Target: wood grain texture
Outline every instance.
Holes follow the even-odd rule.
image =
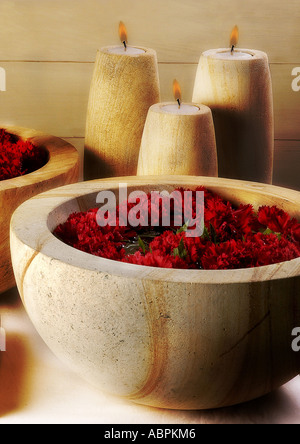
[[[4,67],[7,73],[7,92],[0,92],[1,105],[0,110],[0,118],[3,123],[14,125],[30,127],[61,137],[84,137],[89,93],[94,67],[94,63],[28,63],[4,62],[0,61],[0,65]],[[300,92],[294,92],[291,87],[293,77],[291,75],[294,65],[276,65],[271,65],[271,73],[273,85],[274,104],[275,134],[275,139],[293,139],[300,140],[300,128],[298,124],[300,116]],[[172,85],[174,77],[178,79],[182,88],[183,102],[191,102],[198,64],[169,64],[159,63],[159,73],[161,100],[164,102],[173,100]]]
[[[7,75],[7,91],[1,94],[0,118],[3,124],[28,127],[61,137],[80,137],[84,136],[89,89],[93,70],[93,64],[35,63],[0,63],[5,68]]]
[[[79,159],[79,182],[83,181],[84,179],[84,173],[83,169],[84,165],[84,147],[85,139],[83,138],[64,138],[65,141],[75,147],[78,153]]]
[[[291,331],[300,320],[300,258],[290,262],[243,270],[174,270],[139,266],[107,260],[84,253],[64,244],[51,234],[52,230],[72,213],[94,207],[99,191],[110,190],[118,193],[119,181],[128,183],[128,191],[170,191],[179,186],[193,188],[203,185],[235,203],[253,204],[255,209],[262,205],[277,205],[296,217],[300,217],[300,196],[298,192],[270,186],[215,178],[165,176],[161,177],[125,178],[87,182],[52,190],[24,203],[15,213],[11,223],[11,244],[13,261],[18,287],[28,314],[40,335],[55,354],[86,380],[103,390],[139,403],[162,408],[183,409],[206,409],[232,405],[259,397],[275,389],[297,375],[300,369],[300,356],[291,349]]]
[[[24,176],[0,182],[0,259],[0,294],[16,285],[12,268],[9,241],[9,229],[11,216],[17,207],[26,200],[44,191],[67,184],[77,182],[79,175],[79,157],[78,153],[74,147],[61,139],[38,132],[34,130],[15,127],[6,127],[9,132],[31,142],[41,149],[46,149],[50,155],[48,163],[40,170]]]
[[[230,31],[236,23],[241,29],[240,46],[252,49],[262,50],[268,53],[271,62],[295,63],[299,62],[300,46],[300,32],[299,27],[300,13],[298,0],[290,0],[284,4],[278,0],[253,0],[249,2],[212,0],[208,2],[172,0],[127,0],[125,5],[123,0],[0,0],[0,25],[1,58],[5,60],[22,60],[93,61],[96,50],[103,46],[118,44],[118,25],[120,20],[124,21],[128,28],[130,44],[157,49],[159,62],[174,62],[197,63],[201,52],[213,48],[225,47],[229,42]]]
[[[300,168],[300,141],[286,140],[275,140],[274,149],[274,167],[273,184],[277,186],[300,190],[300,178],[299,174]],[[79,153],[81,165],[81,173],[82,171],[84,143],[84,138],[66,138],[65,140],[74,146],[75,146]]]
[[[117,28],[120,20],[125,21],[128,31],[130,44],[141,45],[155,49],[158,55],[162,101],[172,100],[172,82],[175,77],[180,81],[183,91],[183,100],[187,102],[192,100],[193,85],[200,54],[207,49],[222,47],[227,44],[232,27],[238,23],[240,30],[239,46],[265,51],[270,57],[274,94],[275,139],[300,140],[300,93],[292,91],[292,69],[300,65],[300,30],[299,26],[300,10],[298,0],[290,0],[283,5],[280,0],[253,0],[249,2],[213,0],[209,2],[170,0],[139,0],[128,0],[124,8],[124,0],[13,0],[0,0],[0,66],[7,70],[7,92],[0,92],[0,119],[3,123],[34,128],[59,137],[84,137],[89,91],[97,49],[107,45],[119,44]],[[291,185],[289,170],[294,171],[294,161],[298,154],[294,151],[293,158],[281,156],[285,163],[286,177],[281,178]]]
[[[274,168],[274,175],[273,180],[274,184],[285,187],[300,190],[300,177],[299,173],[300,169],[300,141],[296,141],[277,140],[275,143]]]
[[[297,65],[272,65],[271,66],[271,72],[273,88],[274,104],[274,113],[275,133],[276,139],[291,139],[300,140],[300,134],[299,121],[300,119],[300,91],[298,92],[293,91],[292,86],[292,82],[295,77],[292,76],[292,71],[295,66],[300,66],[300,59]]]

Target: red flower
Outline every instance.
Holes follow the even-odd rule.
[[[288,223],[285,230],[285,235],[298,245],[298,246],[300,250],[300,225],[296,219],[294,218],[288,222]]]
[[[263,266],[288,261],[296,258],[300,256],[300,252],[295,244],[294,244],[287,239],[283,237],[278,237],[277,235],[273,234],[266,235],[261,233],[254,234],[249,246],[252,250],[254,261],[254,266]]]
[[[97,208],[84,213],[72,214],[65,223],[57,227],[55,234],[69,245],[85,252],[108,259],[145,266],[180,269],[202,269],[219,270],[236,269],[263,266],[291,260],[300,257],[300,223],[295,219],[291,219],[287,213],[276,207],[261,206],[257,216],[251,205],[240,205],[238,208],[218,195],[200,186],[191,193],[192,198],[186,203],[183,198],[184,189],[177,190],[175,203],[157,193],[140,199],[140,221],[134,204],[125,202],[116,209],[116,226],[108,225],[102,228],[97,223]],[[204,191],[205,201],[205,231],[202,237],[187,237],[184,227],[178,231],[174,219],[175,208],[183,216],[188,205],[193,218],[203,216],[196,214],[196,191]],[[137,227],[123,226],[121,218],[128,215],[131,211],[136,211],[135,220],[139,221]],[[163,227],[161,223],[171,207],[170,227]],[[150,225],[146,231],[142,226],[147,218]],[[111,214],[107,214],[108,221],[112,221]]]
[[[245,246],[241,241],[231,240],[218,245],[211,244],[206,250],[202,258],[202,265],[203,269],[214,270],[221,270],[243,268],[248,267],[249,259],[247,256],[247,250]]]
[[[251,205],[241,205],[238,209],[233,211],[233,215],[235,222],[236,229],[245,235],[259,230],[261,226],[254,212],[253,206]]]
[[[275,206],[272,207],[264,206],[259,209],[258,216],[258,221],[267,228],[271,230],[276,233],[284,233],[290,220],[290,218],[288,214]]]
[[[155,251],[151,253],[150,252],[143,255],[140,251],[131,256],[127,256],[124,260],[124,262],[140,265],[154,267],[164,268],[187,269],[188,267],[186,262],[181,258],[170,255],[163,254],[158,251]]]
[[[0,128],[0,180],[5,180],[25,175],[39,169],[47,163],[47,152],[36,147],[28,141],[18,140],[17,137],[8,133],[4,130]]]

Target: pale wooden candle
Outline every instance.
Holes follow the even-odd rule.
[[[219,166],[219,173],[221,177],[268,183],[272,183],[273,169],[274,136],[272,84],[267,55],[262,51],[237,49],[232,53],[227,49],[217,49],[204,52],[201,56],[196,77],[193,96],[193,101],[204,103],[211,108],[213,114],[216,136]]]
[[[210,109],[206,105],[187,104],[183,104],[179,107],[176,103],[160,103],[152,106],[149,110],[144,130],[138,164],[138,175],[162,175],[166,174],[175,175],[218,176],[216,144],[212,114]]]
[[[150,106],[159,101],[160,93],[157,57],[155,50],[144,48],[126,48],[118,46],[104,48],[98,51],[95,66],[91,87],[87,114],[85,148],[85,180],[90,179],[130,175],[136,175],[139,152],[145,121]]]

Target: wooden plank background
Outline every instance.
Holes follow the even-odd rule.
[[[193,85],[200,54],[207,49],[228,46],[229,34],[234,25],[238,23],[241,33],[239,47],[264,50],[269,56],[273,84],[275,116],[275,161],[274,184],[300,189],[300,93],[292,90],[292,70],[300,65],[300,0],[290,0],[284,4],[281,0],[211,0],[207,2],[199,0],[9,0],[0,0],[0,66],[7,71],[7,92],[0,92],[0,122],[30,127],[62,137],[74,144],[82,154],[84,141],[86,112],[90,83],[97,49],[103,46],[118,44],[118,23],[122,19],[127,26],[130,44],[154,48],[158,55],[162,100],[172,100],[172,82],[176,77],[182,85],[184,101],[191,101]]]

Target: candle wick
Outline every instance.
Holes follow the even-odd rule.
[[[235,49],[235,45],[232,45],[231,52],[232,53],[233,53]]]
[[[180,99],[177,99],[179,109],[181,107],[181,103]]]
[[[123,41],[123,44],[126,52],[127,49],[127,46],[126,41]]]

